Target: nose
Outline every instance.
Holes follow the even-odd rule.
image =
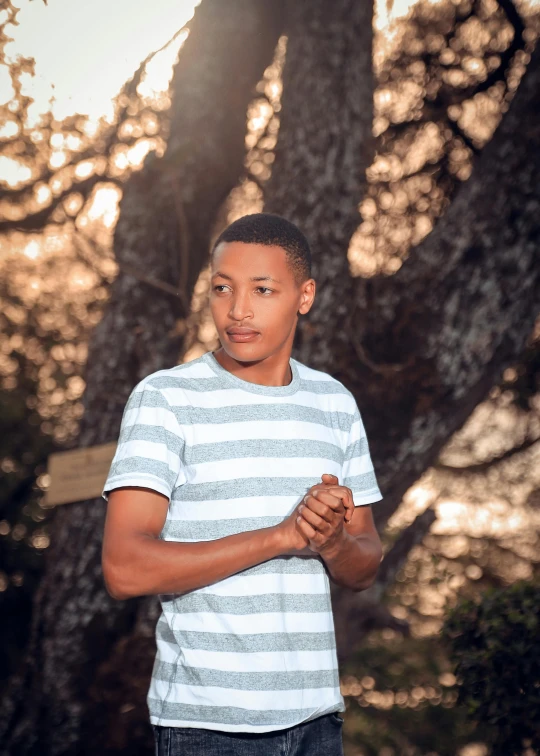
[[[248,291],[236,291],[231,298],[231,303],[229,312],[229,316],[234,320],[241,321],[253,315],[250,301]]]

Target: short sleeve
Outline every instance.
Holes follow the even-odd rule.
[[[354,405],[353,419],[349,433],[347,446],[345,452],[342,470],[342,485],[346,486],[351,489],[355,506],[365,505],[378,501],[383,498],[379,489],[369,450],[368,440],[358,406],[353,397]]]
[[[184,440],[181,427],[173,410],[162,392],[150,384],[147,377],[137,384],[130,394],[124,409],[116,451],[101,495],[107,502],[109,490],[122,486],[136,486],[150,488],[171,498],[172,490],[186,481],[182,462],[183,456]]]

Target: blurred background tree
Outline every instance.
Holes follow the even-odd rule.
[[[1,289],[0,398],[2,433],[0,500],[0,603],[12,621],[2,624],[2,673],[6,680],[0,725],[6,754],[152,752],[144,700],[154,654],[155,597],[116,603],[105,593],[99,565],[105,502],[81,502],[46,511],[41,504],[48,482],[46,459],[52,451],[115,440],[127,395],[140,378],[161,367],[189,360],[218,344],[206,303],[208,248],[216,233],[233,218],[262,208],[283,213],[306,231],[314,250],[319,303],[299,327],[294,356],[337,377],[352,389],[362,410],[384,499],[374,508],[387,552],[375,587],[359,596],[332,589],[347,710],[345,737],[348,755],[484,754],[483,731],[469,724],[459,706],[452,665],[438,639],[444,613],[457,597],[532,576],[538,571],[539,437],[538,342],[539,120],[537,101],[540,71],[533,53],[540,25],[535,4],[493,0],[379,3],[373,21],[371,4],[327,1],[286,3],[202,0],[193,17],[168,43],[148,56],[114,100],[111,114],[96,121],[78,114],[59,119],[50,111],[32,117],[28,87],[35,61],[10,53],[9,39],[19,11],[10,2],[2,12],[1,60],[12,89],[0,110]]]

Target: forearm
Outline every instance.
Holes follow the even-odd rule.
[[[353,536],[343,530],[342,537],[338,545],[331,550],[321,552],[321,556],[324,561],[332,579],[338,584],[356,591],[362,591],[369,587],[374,580],[382,557],[381,545],[368,536]]]
[[[187,592],[214,583],[242,570],[288,552],[283,546],[280,532],[276,526],[244,532],[214,540],[194,542],[177,542],[162,540],[143,534],[133,536],[116,557],[116,565],[109,570],[108,588],[111,595],[120,600],[136,596]]]

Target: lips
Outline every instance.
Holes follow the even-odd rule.
[[[248,342],[253,340],[260,334],[253,329],[248,328],[244,327],[232,327],[228,329],[227,328],[226,332],[231,342]]]
[[[232,327],[226,330],[228,334],[235,335],[253,335],[258,332],[253,329],[242,327]]]

